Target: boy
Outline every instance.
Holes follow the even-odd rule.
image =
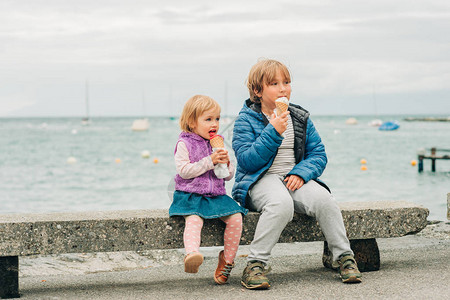
[[[361,282],[361,276],[347,237],[340,210],[327,186],[317,178],[324,172],[327,161],[325,150],[320,137],[309,117],[309,113],[300,106],[290,103],[287,111],[274,115],[275,100],[285,97],[290,100],[291,88],[290,74],[286,66],[277,61],[268,59],[260,61],[251,68],[247,81],[250,97],[245,103],[235,123],[233,135],[233,147],[238,163],[233,191],[233,198],[249,209],[261,213],[250,248],[247,267],[244,269],[241,284],[248,289],[266,289],[270,287],[270,282],[266,275],[269,271],[266,267],[272,250],[285,226],[292,220],[294,212],[303,213],[316,218],[324,234],[334,258],[340,265],[340,274],[344,283]]]

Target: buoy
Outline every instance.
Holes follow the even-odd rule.
[[[360,163],[363,164],[367,164],[367,160],[363,158],[363,159],[360,160]]]
[[[120,158],[116,158],[115,161],[116,163],[120,163],[121,161],[121,159]]]
[[[417,165],[417,161],[415,160],[411,160],[411,166],[416,166]]]
[[[70,132],[75,135],[76,133],[77,135],[77,130],[75,129],[74,129]]]
[[[75,164],[77,161],[75,157],[70,157],[67,159],[67,163],[70,164]]]
[[[360,169],[363,171],[366,171],[367,170],[367,166],[366,165],[362,165]]]
[[[141,157],[144,158],[148,159],[150,156],[150,152],[147,150],[143,150],[141,153]]]
[[[156,165],[159,161],[156,157],[153,161]]]

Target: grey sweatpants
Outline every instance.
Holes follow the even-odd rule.
[[[261,213],[255,232],[254,238],[250,246],[250,253],[247,260],[257,260],[268,263],[271,252],[287,223],[292,220],[294,212],[302,213],[316,218],[326,239],[333,256],[333,260],[337,260],[340,255],[345,254],[353,254],[346,233],[341,212],[333,196],[326,189],[316,182],[312,180],[305,184],[299,189],[295,191],[289,191],[285,186],[282,176],[271,174],[267,174],[259,180],[249,192],[250,199],[248,205],[250,209]]]

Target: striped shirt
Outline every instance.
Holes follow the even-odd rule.
[[[292,120],[290,114],[288,120],[287,128],[283,134],[284,138],[281,144],[278,149],[278,152],[271,166],[266,173],[272,174],[276,174],[282,176],[284,176],[292,170],[295,165],[294,144],[294,132]],[[270,117],[266,115],[266,116],[270,122]]]

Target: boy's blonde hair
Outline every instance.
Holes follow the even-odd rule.
[[[251,69],[248,76],[247,81],[247,85],[250,95],[250,100],[256,103],[260,103],[261,99],[256,95],[255,90],[258,92],[262,92],[264,84],[268,85],[275,77],[279,69],[287,81],[291,82],[291,78],[290,73],[287,67],[282,63],[278,61],[271,59],[264,59],[257,62]]]
[[[194,125],[197,121],[198,117],[202,115],[206,111],[213,109],[217,109],[220,114],[220,106],[215,100],[210,97],[203,95],[195,95],[188,100],[185,104],[179,121],[180,127],[182,131],[188,132],[192,132],[192,128],[190,126]]]

